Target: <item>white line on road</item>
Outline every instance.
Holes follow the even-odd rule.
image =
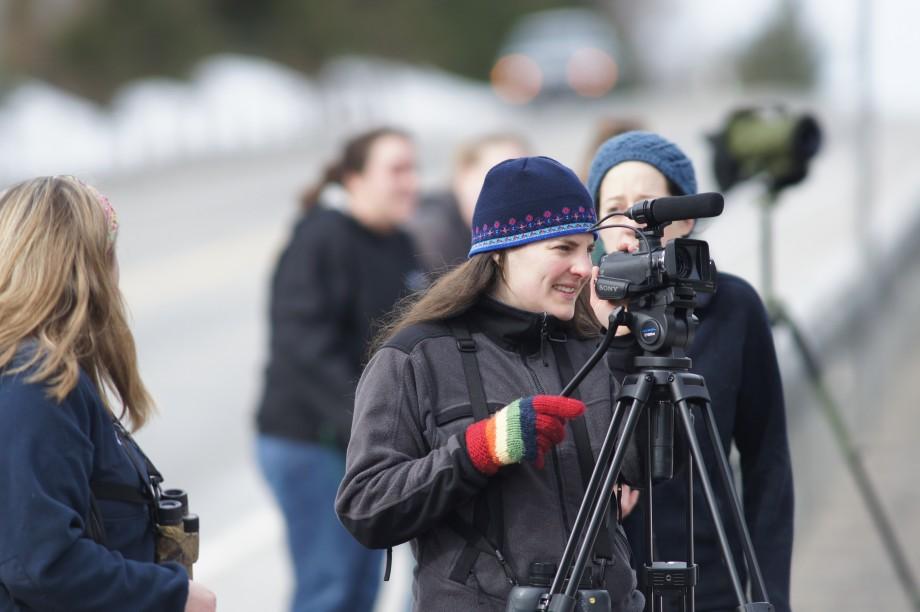
[[[221,583],[225,575],[234,573],[239,567],[254,563],[259,565],[258,556],[263,550],[266,554],[284,547],[284,531],[283,518],[274,506],[264,506],[235,522],[233,527],[226,529],[203,542],[198,562],[195,567],[195,579],[206,585]],[[405,544],[394,548],[391,581],[382,583],[375,607],[375,612],[401,612],[410,610],[409,604],[413,568],[415,563],[409,545]],[[383,568],[381,568],[381,582],[383,578]]]

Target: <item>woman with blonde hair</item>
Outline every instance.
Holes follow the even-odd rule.
[[[138,372],[134,340],[128,326],[118,282],[115,243],[119,222],[109,201],[93,188],[73,177],[44,177],[22,182],[0,194],[0,479],[0,610],[54,610],[211,611],[217,607],[213,593],[191,581],[179,563],[155,563],[155,521],[149,504],[115,501],[93,493],[99,484],[135,491],[142,500],[150,488],[143,455],[121,424],[125,419],[135,431],[145,424],[154,406]]]

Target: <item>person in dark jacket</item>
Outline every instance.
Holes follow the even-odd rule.
[[[139,375],[134,344],[122,304],[115,256],[116,214],[108,200],[93,188],[72,177],[44,177],[20,183],[0,194],[0,365],[0,611],[52,611],[210,612],[216,609],[214,594],[191,580],[180,564],[155,562],[155,524],[148,504],[96,498],[90,491],[100,482],[143,493],[150,484],[136,466],[143,465],[142,456],[118,421],[125,416],[135,429],[143,426],[154,407]]]
[[[716,293],[701,295],[696,313],[701,321],[687,355],[693,360],[692,372],[702,375],[707,381],[723,449],[727,455],[733,443],[740,454],[741,486],[745,516],[770,602],[778,612],[790,612],[789,590],[793,527],[793,484],[782,387],[773,341],[765,309],[754,289],[741,278],[719,272]],[[611,138],[598,149],[591,166],[587,186],[598,207],[599,217],[624,210],[638,200],[670,195],[696,194],[697,184],[692,163],[678,147],[655,133],[633,131]],[[699,479],[694,479],[695,534],[696,560],[700,567],[695,609],[708,612],[734,610],[737,605]],[[655,487],[653,519],[657,560],[670,561],[685,559],[686,472]],[[637,250],[638,245],[634,232],[614,227],[601,233],[608,252]],[[625,522],[634,551],[634,562],[645,560],[643,522],[644,512],[633,510]],[[747,580],[740,541],[728,514],[728,501],[718,484],[715,488],[742,579]],[[717,480],[715,459],[702,418],[696,420],[696,428],[713,481]],[[675,221],[664,229],[664,241],[691,233],[694,220]],[[623,506],[628,513],[637,496],[631,492]],[[630,220],[615,216],[611,222],[631,224]]]
[[[502,161],[527,155],[529,148],[522,138],[512,134],[497,133],[484,136],[461,145],[456,152],[450,189],[429,194],[423,197],[418,210],[411,219],[407,227],[415,242],[419,254],[430,277],[434,278],[466,260],[471,244],[469,231],[476,202],[486,174],[491,168]]]
[[[610,421],[616,384],[607,368],[594,368],[578,389],[578,400],[557,395],[597,345],[600,327],[587,299],[595,216],[590,196],[572,171],[547,157],[530,157],[503,161],[488,172],[475,208],[469,260],[442,277],[392,324],[363,374],[357,390],[352,434],[347,453],[346,473],[335,501],[341,522],[363,545],[387,548],[410,540],[417,564],[413,590],[415,611],[455,612],[504,610],[512,583],[524,585],[540,579],[540,564],[558,563],[584,493],[584,486]],[[644,602],[628,560],[628,544],[620,525],[613,523],[603,529],[585,575],[585,584],[610,592],[614,612],[641,611]]]
[[[397,228],[413,213],[418,190],[414,146],[407,134],[393,129],[380,129],[358,136],[346,144],[341,160],[329,167],[320,184],[304,197],[304,212],[276,267],[272,284],[270,355],[258,417],[258,454],[261,468],[283,512],[296,581],[292,610],[318,612],[372,609],[381,578],[381,552],[363,548],[340,526],[333,509],[334,494],[344,472],[344,451],[349,439],[354,391],[376,323],[401,297],[422,286],[425,277],[417,265],[409,236]],[[327,183],[338,183],[348,196],[344,211],[324,207],[319,199]]]

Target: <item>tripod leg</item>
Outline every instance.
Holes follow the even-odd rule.
[[[614,485],[619,473],[626,452],[627,444],[633,437],[639,417],[645,404],[639,399],[633,399],[632,404],[628,412],[621,437],[617,442],[611,462],[606,468],[604,479],[600,486],[600,493],[597,497],[597,502],[592,510],[590,521],[582,539],[565,593],[566,598],[570,598],[573,602],[582,575],[598,533],[608,511]],[[645,383],[649,388],[654,381],[648,377]],[[551,605],[550,610],[556,612]]]
[[[686,484],[687,516],[687,562],[689,566],[695,565],[695,548],[694,544],[695,530],[695,522],[693,498],[694,484],[693,474],[694,466],[692,454],[688,445],[686,461],[686,469],[687,473]],[[684,608],[683,612],[695,612],[695,583],[689,587],[684,599]]]
[[[651,410],[646,410],[645,414],[646,438],[644,442],[645,448],[644,484],[645,488],[643,504],[643,510],[645,522],[645,530],[644,537],[646,548],[645,547],[644,565],[649,566],[655,561],[655,550],[653,504],[652,451],[652,425]],[[657,612],[663,610],[654,596],[651,580],[643,584],[643,592],[646,598],[647,606],[647,612]]]
[[[819,363],[800,330],[780,303],[774,303],[774,323],[784,325],[790,330],[796,347],[802,359],[812,387],[818,399],[845,462],[860,491],[864,502],[904,591],[914,610],[920,612],[920,589],[912,573],[906,556],[900,545],[893,527],[865,468],[860,454],[853,442],[839,408],[824,383]]]
[[[716,531],[719,542],[737,601],[740,609],[745,606],[746,599],[740,578],[737,571],[728,542],[727,536],[716,504],[715,497],[702,454],[694,429],[687,400],[683,399],[675,402],[685,434],[697,471]],[[676,390],[672,385],[672,390]]]
[[[730,502],[730,508],[736,528],[741,535],[743,551],[753,586],[756,590],[754,594],[757,601],[768,601],[765,585],[746,522],[744,518],[742,506],[733,484],[732,472],[728,461],[720,442],[720,437],[711,407],[708,402],[702,402],[702,409],[708,434],[715,454],[723,487]]]
[[[586,524],[592,510],[597,503],[601,492],[600,483],[604,473],[604,469],[617,443],[617,436],[624,413],[624,402],[620,399],[615,405],[611,421],[592,473],[570,534],[568,539],[549,593],[553,594],[562,592],[562,586],[576,551],[576,544],[580,541]]]
[[[652,471],[653,459],[653,410],[647,409],[644,416],[646,424],[644,485],[643,497],[644,537],[646,546],[643,558],[643,569],[653,567],[656,560],[656,553],[653,510],[654,504],[654,483]],[[692,456],[687,447],[685,459],[688,473],[687,484],[687,499],[689,500],[685,525],[687,537],[687,565],[692,567],[695,563],[694,536],[694,510],[692,502],[693,497]],[[666,603],[677,603],[675,597],[667,597],[663,594],[656,594],[651,580],[643,580],[643,590],[647,604],[646,612],[667,612]],[[690,583],[679,600],[681,612],[695,612],[695,585]],[[668,409],[673,410],[673,404],[667,402]]]

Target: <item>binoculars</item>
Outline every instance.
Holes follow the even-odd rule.
[[[170,561],[177,562],[184,566],[190,579],[193,578],[193,564],[198,560],[199,550],[199,517],[189,512],[188,494],[183,489],[166,489],[161,492],[157,505],[156,527],[157,531],[156,544],[156,562],[161,563]]]

